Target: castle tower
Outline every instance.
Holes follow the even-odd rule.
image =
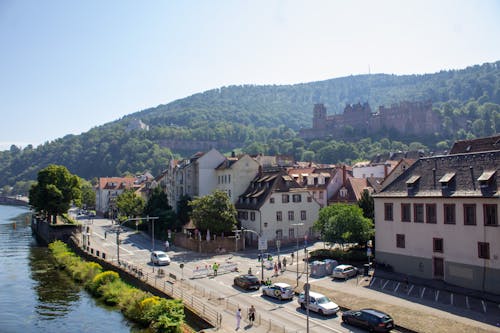
[[[326,124],[327,112],[325,107],[324,104],[320,103],[314,105],[313,114],[313,129],[318,130],[323,130],[326,128]]]

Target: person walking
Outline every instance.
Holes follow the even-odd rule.
[[[278,261],[278,270],[280,273],[284,271],[282,269],[282,265],[281,261]]]
[[[169,247],[170,245],[168,240],[166,240],[165,243],[165,248],[167,252],[169,249]]]
[[[274,265],[274,276],[278,276],[278,266],[275,262]]]
[[[252,270],[250,266],[248,270],[248,275],[252,275]]]
[[[286,267],[287,261],[285,256],[283,259],[283,269],[286,270]]]
[[[236,330],[239,330],[240,329],[241,315],[241,310],[239,307],[238,310],[236,312]]]
[[[219,266],[217,263],[214,263],[212,267],[214,272],[214,277],[217,276],[217,273]]]
[[[252,304],[249,310],[249,320],[251,326],[252,324],[252,327],[255,320],[255,315],[256,311],[253,305]]]

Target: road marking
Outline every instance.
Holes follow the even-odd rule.
[[[320,321],[313,319],[310,316],[309,321],[311,322],[318,326],[319,326],[333,332],[341,333],[344,331],[341,331],[335,328],[328,326],[324,324]],[[304,314],[296,312],[298,311],[296,310],[290,310],[286,308],[284,308],[285,311],[297,317],[304,318]]]

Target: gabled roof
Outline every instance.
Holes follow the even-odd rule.
[[[136,177],[102,177],[100,178],[99,179],[99,183],[97,184],[97,188],[99,189],[114,190],[122,190],[132,188],[135,186]]]
[[[449,154],[455,154],[468,153],[479,152],[500,150],[500,135],[495,135],[493,136],[475,139],[467,140],[456,141],[450,150]]]
[[[348,177],[346,181],[345,186],[343,186],[335,193],[333,195],[328,201],[329,204],[338,202],[347,203],[356,203],[361,197],[364,190],[368,190],[371,194],[373,192],[373,188],[371,187],[367,178],[360,178]],[[342,194],[343,191],[348,191],[344,197]]]
[[[273,169],[271,170],[264,170],[257,175],[252,181],[246,190],[239,198],[235,205],[236,209],[245,209],[258,210],[262,206],[269,195],[274,192],[288,192],[303,188],[295,181],[282,169],[277,170]]]
[[[404,197],[408,196],[417,197],[499,197],[500,193],[498,185],[500,183],[494,179],[500,165],[500,150],[495,151],[490,151],[473,153],[444,155],[422,158],[416,162],[389,184],[379,193],[374,196],[380,197]],[[454,185],[452,189],[447,189],[448,192],[444,193],[440,180],[447,180],[453,179]],[[419,175],[418,184],[414,182],[410,192],[408,184]],[[480,184],[485,177],[491,180],[488,184]]]

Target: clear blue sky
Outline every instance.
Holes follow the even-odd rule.
[[[305,0],[301,1],[245,0],[154,1],[48,0],[0,0],[0,149],[8,149],[12,143],[23,147],[29,144],[37,145],[70,134],[78,134],[131,113],[221,86],[244,84],[289,84],[322,80],[350,75],[373,73],[409,74],[432,73],[444,69],[460,69],[471,65],[500,60],[500,0],[465,1],[453,0],[383,1]]]

